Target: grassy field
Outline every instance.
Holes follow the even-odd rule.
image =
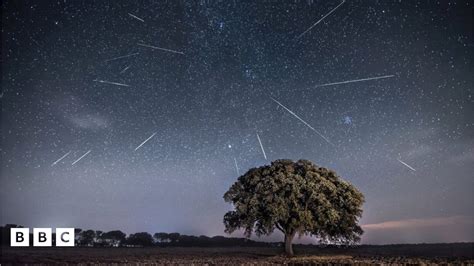
[[[60,263],[68,263],[75,264],[79,263],[98,264],[129,263],[199,265],[205,264],[210,265],[248,264],[259,265],[282,264],[299,264],[325,263],[394,264],[474,264],[474,243],[465,243],[463,244],[441,244],[366,246],[346,249],[336,248],[321,248],[302,246],[295,246],[296,256],[291,258],[281,255],[281,248],[259,247],[205,248],[191,247],[182,248],[178,247],[122,248],[86,248],[82,247],[68,248],[2,248],[2,264],[22,264],[41,263],[45,264]]]

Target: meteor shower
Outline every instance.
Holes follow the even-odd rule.
[[[2,263],[148,263],[189,265],[335,263],[474,263],[474,140],[473,3],[469,1],[443,1],[283,0],[267,1],[175,0],[100,1],[86,0],[2,0],[2,42],[0,214]],[[22,232],[24,246],[14,247],[15,232]],[[35,249],[32,240],[45,239],[49,246]]]

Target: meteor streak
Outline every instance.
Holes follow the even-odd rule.
[[[102,80],[95,80],[93,81],[98,82],[108,84],[120,86],[126,87],[130,87],[129,85],[121,83],[113,82]]]
[[[344,81],[340,82],[330,83],[317,85],[314,87],[321,87],[335,85],[351,83],[358,82],[373,80],[389,78],[394,77],[394,75],[384,75],[386,76],[382,76],[367,78],[359,79]]]
[[[345,0],[342,1],[342,2],[328,13],[325,15],[315,23],[311,26],[305,31],[299,35],[296,39],[297,40],[301,38],[303,36],[322,21],[328,16],[332,13],[343,4],[345,3]]]
[[[259,133],[256,133],[260,146],[265,159],[267,159],[265,151],[260,138],[258,134]]]
[[[417,171],[415,169],[406,163],[399,159],[397,159],[399,162],[408,168],[413,171]]]
[[[238,175],[240,176],[240,174],[239,167],[238,167],[236,158],[234,156],[234,161],[236,170]]]
[[[91,150],[88,151],[75,161],[70,165],[72,165],[76,164],[78,162],[91,152]]]
[[[138,43],[137,45],[144,47],[146,47],[154,49],[161,50],[167,52],[173,53],[180,54],[184,55],[184,53],[182,52],[169,49],[153,46],[145,44]]]
[[[72,152],[70,151],[68,152],[61,157],[57,160],[50,165],[53,166],[60,162],[62,160],[66,157]]]
[[[126,67],[119,73],[121,74],[128,70],[131,66],[132,65],[130,65]]]
[[[113,58],[105,60],[105,62],[108,62],[123,58],[125,58],[137,55],[140,53],[136,52],[138,53],[134,53],[126,55]]]
[[[282,107],[292,115],[295,117],[308,127],[315,132],[321,137],[328,143],[334,146],[335,146],[332,142],[328,141],[330,140],[324,136],[318,131],[305,121],[297,115],[292,111],[286,107],[274,98],[270,97],[272,100]]]
[[[130,13],[128,13],[129,15],[130,16],[142,22],[146,22],[144,20]]]
[[[135,148],[135,151],[139,149],[141,147],[148,141],[152,138],[154,137],[155,134],[156,136],[156,132],[154,133],[144,141],[138,146]]]

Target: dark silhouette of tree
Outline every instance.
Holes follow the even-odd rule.
[[[96,235],[95,231],[93,230],[85,230],[87,231],[82,231],[80,234],[79,240],[79,244],[83,246],[93,246],[95,241]]]
[[[94,244],[92,245],[97,246],[104,246],[104,245],[103,241],[101,237],[103,233],[104,232],[100,230],[96,230],[95,232],[94,241],[93,240]]]
[[[101,237],[101,238],[107,245],[112,246],[119,246],[126,241],[126,234],[119,230],[114,230],[102,234]]]
[[[171,239],[169,238],[169,234],[164,232],[158,232],[160,233],[155,233],[153,237],[154,237],[154,238],[157,243],[167,243],[171,242]]]
[[[180,234],[178,233],[172,233],[168,234],[168,236],[169,238],[172,243],[175,243],[179,242]]]
[[[79,245],[77,246],[81,245],[80,241],[81,239],[81,234],[83,230],[80,228],[75,228],[74,233],[75,231],[75,245]]]
[[[22,228],[24,227],[19,225],[13,224],[7,224],[3,227],[2,225],[0,228],[1,247],[2,246],[9,246],[10,244],[10,229],[13,228]],[[31,238],[30,239],[31,241]]]
[[[104,232],[100,230],[96,230],[95,233],[96,241],[101,238],[101,236]]]
[[[8,229],[3,226],[0,226],[0,241],[1,239],[0,245],[3,246],[7,246],[10,241],[10,233]]]
[[[149,233],[145,232],[142,232],[138,233],[132,234],[127,238],[126,243],[130,245],[141,246],[150,246],[154,245],[154,242],[152,237]]]
[[[308,160],[300,160],[296,162],[289,160],[277,160],[268,165],[251,169],[239,178],[224,195],[225,201],[233,204],[235,210],[227,212],[224,217],[224,222],[227,234],[242,228],[248,238],[254,231],[257,236],[270,234],[276,229],[280,230],[285,236],[285,252],[289,255],[293,255],[292,241],[296,233],[301,235],[308,234],[314,236],[325,242],[340,243],[353,243],[359,241],[363,231],[357,223],[362,214],[363,194],[348,182],[343,180],[334,172],[325,168],[317,166]]]

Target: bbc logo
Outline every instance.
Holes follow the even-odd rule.
[[[26,247],[30,245],[30,232],[29,228],[11,228],[10,241],[10,247]],[[42,247],[52,247],[52,228],[33,228],[33,246]],[[73,247],[75,238],[74,232],[75,232],[74,228],[56,228],[56,233],[55,242],[56,246],[61,247]]]

